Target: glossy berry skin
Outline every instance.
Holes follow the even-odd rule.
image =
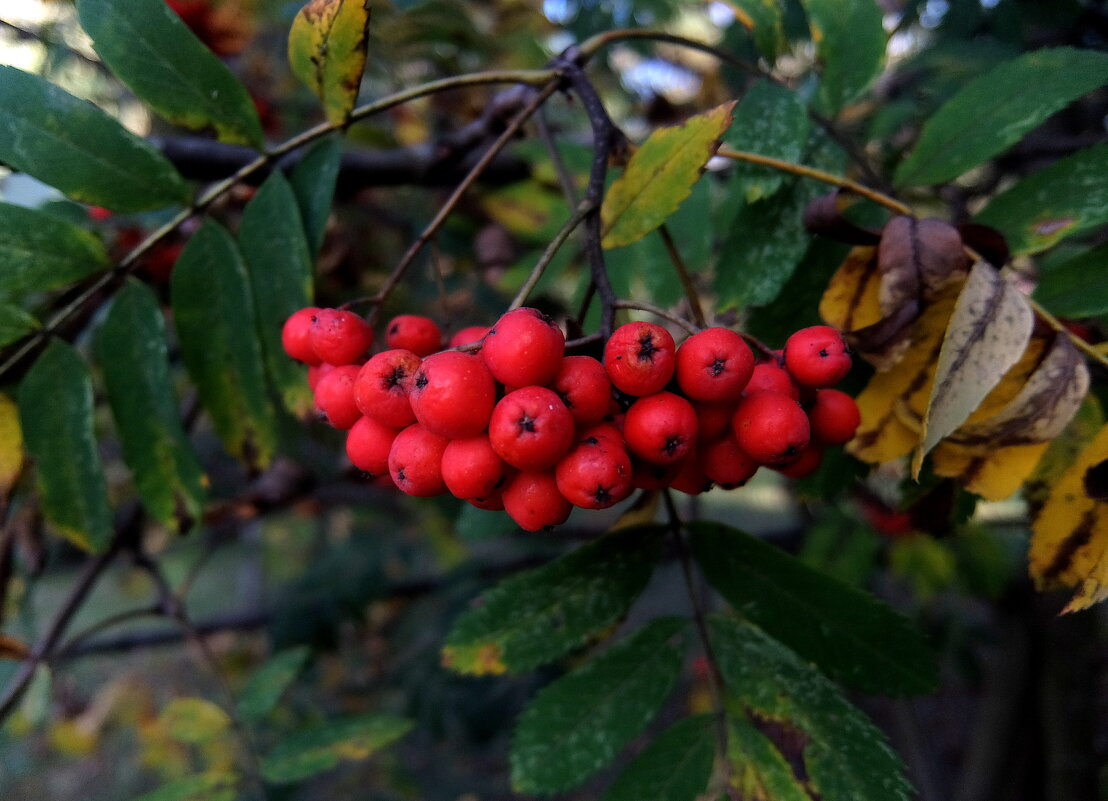
[[[634,396],[641,397],[659,392],[663,389],[673,376],[675,365],[675,343],[668,331],[660,326],[646,322],[624,324],[614,331],[605,346],[604,365],[613,384],[621,391]]]
[[[401,349],[393,349],[376,354],[361,367],[355,382],[355,400],[362,413],[384,425],[396,428],[401,428],[417,421],[408,398],[412,382],[422,360],[413,352]]]
[[[387,347],[391,349],[403,349],[411,351],[420,357],[427,356],[441,349],[442,341],[442,331],[435,321],[423,315],[397,315],[385,327]]]
[[[697,416],[698,424],[698,442],[714,442],[730,432],[732,419],[737,403],[731,402],[710,403],[706,402],[693,402],[693,407]]]
[[[717,402],[736,400],[747,384],[754,369],[754,357],[749,347],[740,335],[730,329],[715,327],[701,331],[685,340],[677,350],[675,357],[675,371],[678,384],[684,394],[692,400]]]
[[[820,388],[833,386],[846,376],[851,366],[850,351],[840,332],[828,326],[813,326],[796,332],[787,339],[784,351],[785,367],[793,378],[801,385]]]
[[[578,507],[592,509],[605,509],[627,498],[632,490],[632,465],[629,457],[624,450],[611,447],[606,443],[579,445],[562,459],[556,467],[555,474],[559,491],[569,502]]]
[[[731,489],[744,485],[758,471],[759,464],[742,450],[733,436],[730,434],[708,445],[702,445],[699,452],[704,472],[709,479],[725,489]]]
[[[446,493],[446,488],[441,471],[441,462],[448,440],[429,431],[419,424],[413,424],[400,432],[393,441],[388,460],[389,471],[393,481],[400,490],[409,495],[420,497],[430,497]]]
[[[744,398],[737,408],[732,424],[736,442],[743,451],[761,464],[778,465],[787,463],[806,447],[810,438],[810,430],[807,416],[795,400],[783,394],[765,391]]]
[[[568,356],[563,359],[560,370],[554,380],[552,387],[572,414],[578,426],[589,426],[599,423],[608,412],[612,394],[612,387],[604,366],[596,359],[586,356]]]
[[[506,512],[524,530],[532,532],[562,524],[567,519],[572,508],[571,504],[559,492],[554,474],[550,470],[541,472],[520,472],[510,479],[505,487],[501,497]]]
[[[558,374],[564,354],[565,337],[553,320],[536,309],[523,307],[503,314],[486,336],[481,351],[481,356],[496,380],[507,386],[520,388],[532,385],[549,385]]]
[[[802,478],[814,472],[821,465],[824,451],[823,446],[813,442],[805,448],[791,461],[786,465],[772,468],[789,478],[797,479]]]
[[[691,451],[696,442],[698,425],[696,414],[691,404],[684,397],[668,392],[659,393],[638,399],[628,410],[624,424],[624,438],[630,450],[639,457],[655,464],[668,464],[680,461]]]
[[[489,422],[489,438],[495,452],[508,464],[525,471],[540,471],[552,468],[571,447],[575,437],[575,428],[572,416],[559,397],[552,390],[535,386],[528,386],[509,393],[497,403]]]
[[[444,481],[450,493],[460,499],[488,498],[497,495],[505,482],[509,468],[494,451],[487,436],[480,436],[450,441],[443,453],[441,468]]]
[[[487,425],[496,400],[496,391],[493,379],[483,361],[477,356],[459,351],[444,351],[432,355],[423,360],[413,379],[409,394],[412,409],[419,423],[434,433],[452,439],[472,437],[481,433]]]
[[[448,348],[454,348],[474,343],[482,340],[491,329],[489,326],[470,326],[457,331],[451,338],[448,344]]]
[[[388,460],[392,444],[398,434],[398,430],[381,424],[371,418],[363,416],[357,420],[348,432],[345,445],[346,453],[352,464],[372,477],[385,476],[389,475]]]
[[[594,425],[578,430],[576,442],[579,445],[606,442],[611,447],[619,449],[626,449],[622,431],[614,422],[604,421]]]
[[[748,396],[763,391],[771,391],[786,395],[798,401],[800,397],[800,390],[788,372],[778,365],[768,362],[758,363],[754,368],[750,379],[744,390],[744,395]]]
[[[325,415],[327,420],[333,427],[344,430],[349,430],[362,415],[355,402],[354,389],[355,381],[360,368],[354,364],[335,368],[319,380],[314,392],[315,405]]]
[[[299,310],[290,316],[283,325],[281,337],[282,347],[288,356],[303,363],[313,366],[321,364],[322,360],[315,352],[311,342],[311,330],[314,319],[319,310],[315,307],[308,307]]]
[[[822,389],[817,391],[814,400],[807,410],[812,432],[812,438],[824,444],[831,445],[843,444],[852,439],[861,421],[859,409],[853,397],[834,389]]]
[[[352,312],[334,309],[318,309],[310,330],[311,345],[316,355],[324,362],[337,366],[358,363],[373,343],[374,337],[372,329],[363,318]]]

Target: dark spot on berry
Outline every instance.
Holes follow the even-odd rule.
[[[653,341],[654,337],[652,333],[647,332],[639,339],[639,348],[637,356],[640,361],[653,361],[653,356],[658,350]]]
[[[611,499],[610,491],[606,488],[600,485],[598,485],[594,493],[594,498],[597,503],[606,503]]]
[[[822,358],[826,358],[830,355],[826,349],[827,348],[821,348],[818,352],[818,356]]]
[[[384,385],[386,389],[392,389],[400,385],[407,376],[407,375],[403,367],[398,366],[393,369],[391,373],[385,376]]]
[[[536,431],[535,424],[535,419],[525,413],[518,419],[517,424],[521,430],[529,433],[533,433]]]
[[[539,311],[538,316],[541,321],[547,324],[552,327],[556,327],[556,324],[553,318],[545,313]]]
[[[724,372],[726,363],[724,359],[716,358],[713,362],[709,369],[709,371],[713,377],[718,377]]]
[[[397,477],[397,481],[402,482],[406,480],[405,469],[402,467],[398,469],[396,479]]]
[[[554,390],[558,396],[562,401],[567,408],[572,409],[575,407],[571,400],[568,391],[564,391]]]
[[[504,486],[507,480],[507,476],[506,473],[502,473],[500,477],[492,489],[498,489]]]
[[[595,445],[599,444],[598,438],[594,436],[590,436],[583,439],[580,444],[585,445]]]
[[[399,333],[399,323],[394,323],[389,329],[388,333],[393,335]]]
[[[423,389],[429,384],[429,380],[424,371],[419,371],[416,376],[414,383],[414,387],[419,390]]]
[[[662,451],[668,455],[672,455],[683,443],[683,438],[679,436],[671,436],[666,438]]]

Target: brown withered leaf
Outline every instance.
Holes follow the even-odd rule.
[[[8,635],[0,634],[0,659],[19,661],[29,658],[30,650],[26,643]]]
[[[955,227],[944,221],[936,219],[920,219],[910,216],[898,216],[889,221],[883,229],[878,250],[878,269],[881,275],[880,308],[885,315],[891,314],[908,302],[928,299],[953,279],[964,274],[969,269],[969,261],[964,251],[961,237]]]
[[[857,225],[845,217],[844,213],[857,199],[856,195],[841,189],[836,189],[831,192],[821,196],[812,201],[806,206],[803,217],[805,227],[812,233],[852,245],[876,245],[880,239],[880,232],[875,230]]]
[[[937,444],[961,426],[1024,353],[1032,332],[1034,315],[1025,297],[986,263],[978,262],[973,267],[963,286],[945,335],[921,433],[921,442],[912,461],[912,475],[918,477],[924,456]]]
[[[1087,469],[1084,476],[1083,482],[1086,493],[1091,497],[1099,501],[1108,501],[1108,458]]]

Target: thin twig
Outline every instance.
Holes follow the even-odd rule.
[[[567,167],[558,149],[547,119],[544,106],[538,110],[535,119],[540,138],[547,150],[561,189],[568,205],[573,209],[578,205],[576,188],[574,179]]]
[[[509,306],[509,310],[519,308],[527,299],[564,243],[593,209],[593,205],[586,199],[581,202],[574,213],[566,222],[547,246],[525,282]]]
[[[699,332],[698,327],[678,316],[662,308],[646,302],[617,299],[613,304],[614,308],[618,309],[637,310],[644,311],[664,319],[682,328],[691,335]]]
[[[701,328],[708,327],[698,293],[684,262],[666,225],[662,224],[659,229],[664,244],[671,261],[684,289],[687,298],[696,324]]]
[[[601,49],[611,44],[632,40],[647,40],[671,44],[707,53],[752,75],[761,76],[766,75],[758,66],[737,57],[732,53],[709,44],[656,29],[619,29],[595,35],[581,44],[579,50],[586,61]]]

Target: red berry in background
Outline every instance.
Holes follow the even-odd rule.
[[[690,495],[697,495],[707,491],[712,488],[712,481],[705,473],[702,460],[697,452],[693,451],[682,461],[677,464],[677,471],[670,484],[672,488]]]
[[[417,315],[399,315],[391,320],[386,327],[386,346],[391,349],[404,349],[412,352],[422,358],[440,350],[442,341],[442,333],[438,324],[428,317]]]
[[[460,330],[453,335],[449,341],[448,348],[454,348],[474,343],[482,340],[491,329],[489,326],[470,326]]]
[[[442,457],[441,468],[444,481],[450,493],[459,499],[487,498],[498,494],[506,478],[509,468],[494,451],[487,436],[453,440],[447,445]]]
[[[184,249],[184,243],[160,241],[154,245],[139,261],[138,269],[147,275],[156,283],[165,284],[169,282],[173,270],[179,257]]]
[[[710,444],[702,445],[699,452],[704,472],[709,479],[725,489],[733,489],[746,483],[758,470],[759,464],[742,450],[731,434]]]
[[[812,438],[824,444],[833,445],[843,444],[852,439],[860,423],[860,413],[855,399],[843,392],[833,389],[822,389],[817,391],[814,400],[807,410],[811,428]]]
[[[559,372],[564,354],[565,339],[561,330],[551,318],[536,309],[524,307],[510,311],[503,315],[489,331],[484,340],[481,355],[495,379],[507,386],[520,388],[532,385],[546,385],[552,382]]]
[[[680,470],[682,462],[665,465],[658,465],[635,457],[632,461],[632,486],[638,489],[649,490],[661,490],[670,486]]]
[[[430,497],[446,493],[446,488],[441,471],[441,462],[448,440],[429,431],[419,424],[413,424],[400,432],[393,441],[388,460],[389,471],[395,485],[406,494],[418,497]]]
[[[321,363],[322,364],[310,366],[308,370],[307,382],[310,389],[314,392],[320,380],[336,368],[332,365]]]
[[[388,461],[392,444],[398,434],[398,430],[381,424],[371,418],[361,416],[348,431],[345,446],[347,455],[352,464],[372,477],[387,476],[389,472]]]
[[[363,318],[352,312],[334,309],[318,309],[312,324],[310,336],[312,348],[319,359],[331,365],[346,365],[358,363],[373,343],[374,337],[372,329]]]
[[[737,399],[749,381],[754,368],[754,355],[740,334],[729,329],[716,327],[706,329],[686,339],[676,351],[675,360],[677,382],[683,393],[692,400],[719,402]]]
[[[605,421],[579,430],[576,439],[577,444],[595,444],[605,442],[611,446],[620,449],[625,449],[626,445],[623,436],[622,430],[613,422]]]
[[[787,395],[795,400],[800,400],[800,389],[787,371],[775,364],[768,362],[758,363],[754,368],[750,379],[744,390],[744,395],[752,395],[758,392],[769,391]]]
[[[95,205],[87,207],[86,212],[89,218],[94,221],[102,222],[112,217],[113,213],[111,210],[101,206],[96,206]]]
[[[640,397],[660,392],[672,378],[675,367],[675,343],[668,331],[660,326],[646,322],[624,324],[616,330],[606,344],[604,354],[604,365],[613,384],[624,393]]]
[[[496,399],[496,388],[492,377],[481,358],[475,355],[457,351],[444,351],[432,355],[423,360],[413,379],[409,392],[411,407],[419,423],[438,435],[452,439],[472,437],[481,433],[487,427]]]
[[[412,381],[422,362],[417,355],[408,350],[394,349],[375,354],[360,369],[355,384],[355,400],[362,413],[384,425],[401,429],[417,420],[409,398]]]
[[[562,400],[573,416],[578,425],[589,426],[600,422],[608,412],[612,394],[611,382],[603,365],[596,359],[586,356],[568,356],[563,359],[560,370],[554,380],[552,387]]]
[[[553,472],[520,472],[508,481],[501,496],[505,510],[520,527],[527,531],[536,531],[563,523],[569,516],[572,506],[560,493]]]
[[[744,398],[738,405],[733,420],[733,429],[736,441],[743,451],[762,464],[777,465],[786,463],[799,454],[808,444],[810,437],[810,429],[807,415],[796,401],[786,395],[765,391]]]
[[[697,417],[692,405],[682,397],[666,391],[638,399],[628,410],[624,423],[624,438],[630,450],[636,455],[648,461],[658,464],[668,464],[680,461],[693,449],[697,436]]]
[[[468,503],[477,508],[487,511],[503,511],[505,507],[503,502],[502,491],[498,490],[494,495],[484,498],[471,498],[465,499]]]
[[[809,443],[792,462],[786,465],[774,467],[777,472],[794,479],[802,478],[814,472],[821,465],[824,451],[822,446],[817,443]]]
[[[525,471],[540,471],[552,468],[571,447],[575,438],[575,428],[572,416],[559,397],[552,390],[536,386],[528,386],[509,393],[498,402],[489,421],[488,435],[494,450],[508,464]]]
[[[732,419],[736,406],[733,402],[710,403],[706,402],[693,402],[693,406],[698,422],[698,442],[712,442],[730,432]]]
[[[841,333],[837,330],[828,326],[813,326],[796,332],[787,339],[784,351],[785,366],[792,377],[800,384],[811,387],[830,387],[844,378],[850,370],[851,358],[849,349]]]
[[[304,363],[314,366],[322,363],[322,359],[316,355],[311,343],[311,330],[315,316],[319,309],[315,307],[308,307],[299,310],[291,315],[284,324],[282,330],[282,347],[289,357]]]
[[[570,503],[581,508],[598,509],[607,508],[627,498],[632,490],[632,465],[629,457],[623,449],[612,447],[605,443],[579,445],[562,459],[556,467],[555,475],[559,491]]]
[[[314,392],[314,399],[316,407],[325,414],[329,423],[336,428],[345,430],[351,428],[362,415],[356,404],[354,394],[354,384],[360,367],[353,365],[337,367],[319,380]]]

